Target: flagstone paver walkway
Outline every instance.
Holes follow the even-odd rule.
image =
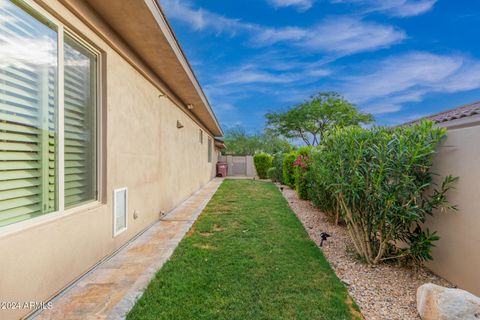
[[[53,300],[53,308],[31,317],[36,320],[53,319],[85,320],[90,319],[123,319],[159,269],[168,260],[178,244],[194,223],[223,180],[216,178],[180,205],[113,256],[98,266]]]

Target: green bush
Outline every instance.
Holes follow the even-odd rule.
[[[273,174],[273,180],[277,182],[283,183],[283,158],[284,154],[282,152],[278,152],[274,154],[273,159],[273,165],[275,169],[274,173]]]
[[[276,167],[272,167],[267,170],[267,178],[275,182],[276,180],[275,174],[276,172]]]
[[[319,205],[322,210],[332,213],[338,210],[347,226],[357,252],[368,264],[377,264],[385,260],[404,258],[420,263],[431,258],[430,252],[439,235],[421,228],[427,215],[432,215],[434,209],[457,209],[446,200],[446,193],[457,178],[446,176],[439,187],[435,187],[430,170],[434,153],[441,140],[447,134],[444,128],[434,128],[432,122],[425,122],[418,125],[397,128],[375,127],[369,130],[358,127],[351,127],[333,130],[323,141],[318,153],[314,155],[310,173],[311,187],[310,193],[315,204]],[[402,243],[401,248],[393,245],[398,243]]]
[[[264,153],[256,153],[253,158],[258,177],[262,179],[266,179],[267,177],[267,170],[272,167],[273,157],[268,154]]]
[[[297,157],[296,152],[292,151],[283,155],[283,164],[282,168],[283,182],[284,184],[289,186],[293,188],[295,185],[295,180],[294,176],[295,170],[295,166],[294,168],[293,163],[296,159]]]
[[[312,150],[310,147],[302,147],[297,150],[295,154],[297,159],[293,162],[294,172],[294,180],[295,188],[300,199],[304,199],[305,200],[309,199],[309,191],[310,187],[309,178],[309,172],[311,164]]]
[[[331,183],[326,179],[330,174],[331,167],[326,163],[325,154],[322,150],[323,146],[321,145],[318,151],[313,153],[310,169],[308,173],[308,180],[310,184],[309,193],[309,198],[315,206],[321,208],[322,212],[326,214],[328,218],[338,224],[341,218],[339,208],[335,200],[335,195],[329,183]]]

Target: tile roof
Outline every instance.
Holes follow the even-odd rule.
[[[413,124],[421,121],[422,120],[427,120],[427,119],[431,120],[435,123],[443,123],[458,119],[471,117],[475,115],[480,114],[480,101],[478,101],[473,103],[455,108],[431,115],[415,120],[411,121],[405,124]]]

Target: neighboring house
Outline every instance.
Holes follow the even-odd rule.
[[[433,250],[433,261],[427,264],[431,270],[462,288],[480,296],[480,277],[479,273],[480,267],[480,102],[470,104],[423,118],[433,120],[437,126],[448,128],[447,138],[441,145],[437,154],[434,159],[432,171],[442,177],[449,174],[460,177],[454,189],[449,191],[448,200],[458,206],[458,212],[436,212],[433,217],[427,218],[427,227],[438,232],[440,239]]]
[[[213,178],[220,146],[214,147],[214,137],[223,135],[219,124],[161,9],[155,0],[0,0],[0,302],[42,302],[46,301],[149,226]],[[0,319],[12,319],[24,316],[34,310],[23,307],[8,311],[0,309]]]

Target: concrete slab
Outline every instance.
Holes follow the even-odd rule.
[[[67,319],[71,320],[98,319],[123,319],[141,295],[150,281],[161,267],[170,257],[181,240],[191,227],[218,188],[223,180],[216,178],[177,207],[138,237],[91,271],[52,300],[53,308],[33,315],[29,319]]]

